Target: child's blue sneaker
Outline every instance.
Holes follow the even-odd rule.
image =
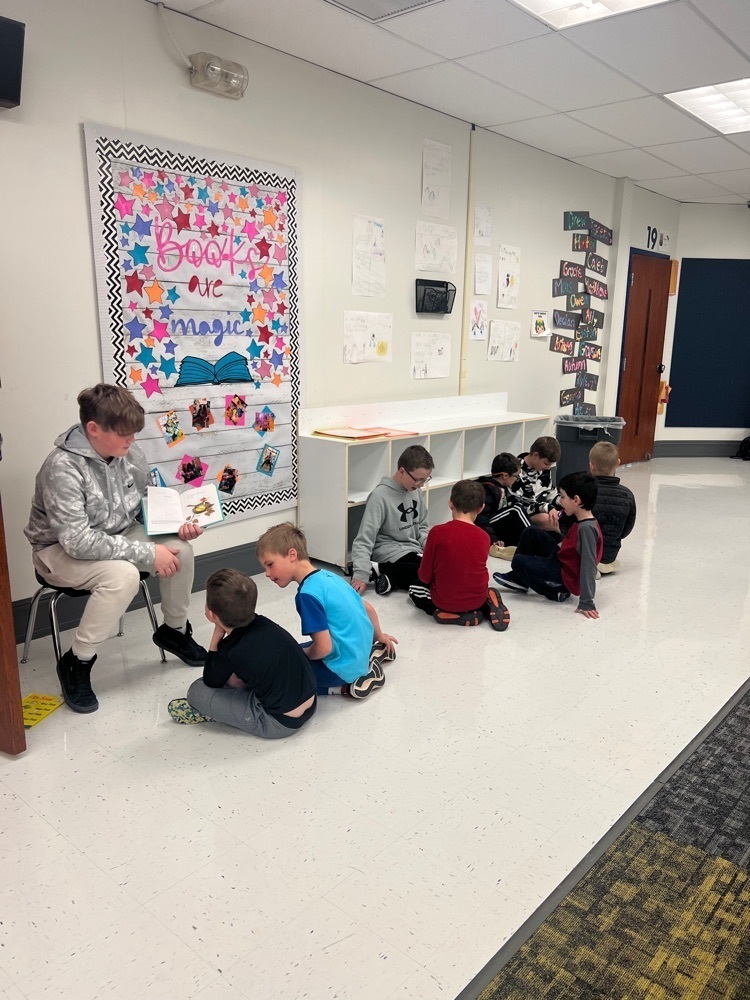
[[[528,589],[518,582],[511,571],[504,574],[497,572],[493,573],[493,578],[500,587],[513,592],[524,593],[528,593]]]

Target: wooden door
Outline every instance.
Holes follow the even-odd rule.
[[[2,510],[0,504],[0,751],[13,755],[23,752],[26,748],[17,657],[16,651],[10,588]]]
[[[626,421],[619,447],[620,460],[623,464],[649,459],[653,451],[659,387],[660,383],[671,265],[670,260],[633,253],[631,257],[630,283],[620,370],[620,380],[617,413]]]

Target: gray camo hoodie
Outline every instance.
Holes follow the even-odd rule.
[[[139,446],[133,442],[127,455],[106,461],[92,447],[81,424],[76,424],[56,439],[55,448],[46,459],[37,475],[29,522],[24,532],[35,552],[58,542],[70,557],[81,560],[101,560],[120,559],[146,566],[154,566],[155,546],[148,542],[123,537],[123,533],[133,524],[139,514],[147,483],[147,462]]]

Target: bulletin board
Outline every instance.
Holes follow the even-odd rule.
[[[297,506],[296,416],[299,407],[297,186],[294,171],[180,147],[171,142],[88,124],[85,129],[104,380],[128,388],[145,410],[147,423],[137,439],[148,459],[151,484],[182,488],[215,482],[227,521]]]

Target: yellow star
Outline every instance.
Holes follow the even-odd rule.
[[[258,271],[258,276],[262,278],[267,287],[268,286],[273,277],[273,269],[267,264]]]
[[[277,219],[277,215],[271,208],[263,210],[264,222],[264,226],[269,226],[273,228],[275,226]]]
[[[254,322],[264,323],[267,313],[267,311],[259,304],[253,308],[252,313]]]
[[[156,302],[161,304],[164,293],[164,288],[160,285],[156,279],[149,285],[145,285],[144,288],[148,296],[150,305]]]
[[[130,371],[129,376],[131,380],[134,384],[138,384],[142,381],[143,377],[143,371],[132,366]]]

